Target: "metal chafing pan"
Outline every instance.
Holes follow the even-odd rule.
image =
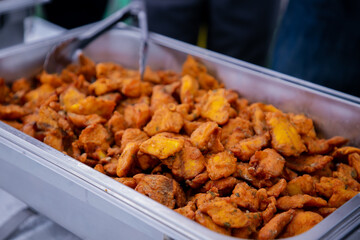
[[[161,239],[170,237],[176,239],[235,239],[214,232],[184,217],[170,209],[117,182],[93,169],[5,124],[0,121],[0,187],[17,197],[39,212],[45,215],[80,237],[86,239]],[[303,113],[314,119],[318,132],[324,137],[339,135],[349,138],[352,145],[360,147],[360,99],[332,90],[259,67],[171,39],[155,34],[150,34],[148,64],[155,69],[171,69],[180,71],[187,54],[191,54],[205,64],[211,72],[229,88],[235,89],[244,97],[252,101],[260,101],[273,104],[284,111]],[[96,61],[114,61],[130,68],[137,68],[138,59],[139,35],[138,30],[121,25],[99,38],[85,49],[85,54]],[[63,36],[36,43],[6,49],[0,52],[0,75],[10,82],[19,77],[33,75],[40,70],[46,54],[56,42],[79,33],[81,28]],[[360,224],[360,194],[352,199],[309,231],[291,239],[338,239],[344,237]]]

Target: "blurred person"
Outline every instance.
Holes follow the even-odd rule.
[[[265,65],[269,46],[272,39],[274,29],[276,25],[280,0],[176,0],[146,0],[149,30],[158,33],[192,44],[197,44],[200,29],[203,23],[207,26],[206,46],[208,49],[252,63],[263,66]]]
[[[360,97],[360,6],[360,1],[352,0],[290,0],[277,34],[272,60],[271,66],[274,70],[319,84]]]

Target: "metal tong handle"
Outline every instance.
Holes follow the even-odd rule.
[[[144,75],[147,54],[148,42],[148,31],[147,18],[145,8],[145,4],[143,0],[134,0],[126,6],[100,22],[82,34],[78,37],[79,43],[77,47],[79,49],[83,49],[91,42],[99,36],[108,30],[120,21],[132,16],[136,16],[139,22],[139,26],[141,31],[141,42],[139,56],[139,68],[141,79],[143,79],[143,73]]]

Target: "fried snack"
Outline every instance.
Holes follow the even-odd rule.
[[[297,235],[309,229],[357,194],[360,189],[360,148],[344,146],[348,140],[340,136],[323,139],[317,135],[314,122],[304,114],[284,113],[273,105],[256,102],[251,103],[233,90],[224,88],[208,71],[205,66],[189,56],[183,66],[182,74],[167,70],[156,70],[146,67],[143,82],[138,71],[125,68],[115,63],[96,63],[81,54],[78,65],[70,65],[59,74],[52,74],[42,71],[32,79],[19,78],[10,86],[6,85],[4,79],[0,78],[0,121],[10,125],[62,152],[127,186],[143,194],[214,231],[233,237],[264,239]]]
[[[283,238],[291,237],[302,233],[305,232],[310,229],[324,219],[323,218],[322,216],[316,213],[309,211],[304,211],[306,212],[299,211],[301,212],[297,212],[291,221],[287,226],[284,231],[281,235],[280,237]]]
[[[295,213],[295,210],[291,209],[286,212],[285,212],[275,215],[275,217],[270,220],[265,226],[261,228],[258,234],[258,239],[262,240],[269,239],[274,239],[278,236],[288,223],[292,220]]]
[[[290,156],[299,156],[303,152],[307,150],[301,138],[296,129],[286,117],[282,113],[278,112],[273,113],[269,112],[266,115],[266,122],[270,129],[270,134],[271,132],[272,139],[271,143],[273,148],[282,154],[287,157]]]
[[[147,140],[140,145],[140,150],[143,152],[158,158],[161,159],[165,159],[173,155],[181,150],[184,144],[184,139],[180,138],[177,138],[169,137],[167,133],[160,133]]]

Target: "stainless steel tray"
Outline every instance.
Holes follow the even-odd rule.
[[[0,187],[22,200],[35,209],[74,233],[83,239],[161,239],[167,236],[176,239],[235,239],[211,231],[125,186],[60,152],[0,122]],[[304,113],[314,119],[317,128],[324,137],[339,135],[349,138],[352,145],[360,146],[360,99],[237,60],[155,34],[150,34],[148,64],[155,69],[173,69],[179,71],[188,53],[193,55],[206,65],[227,87],[236,90],[251,101],[260,101],[273,104],[285,111]],[[83,30],[79,29],[61,37],[47,40],[42,42],[19,46],[0,51],[0,75],[10,81],[22,76],[31,76],[40,70],[45,56],[53,44],[63,39],[77,34]],[[85,50],[86,54],[96,61],[115,61],[127,67],[137,68],[138,59],[139,35],[136,29],[121,26],[98,39]],[[290,239],[337,239],[346,235],[359,224],[360,210],[360,194],[351,200],[312,229],[305,233]]]

